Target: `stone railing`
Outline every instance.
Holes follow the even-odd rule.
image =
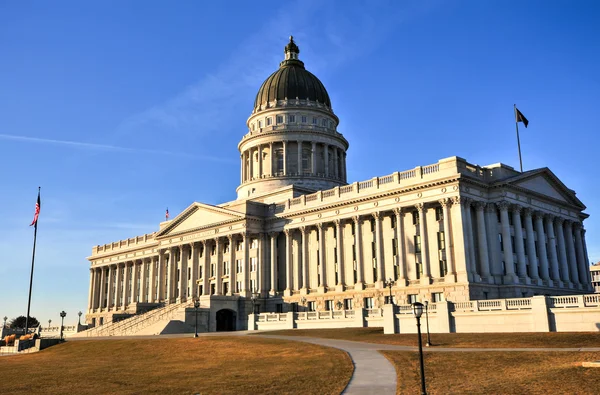
[[[464,302],[453,302],[455,312],[456,311],[492,311],[515,310],[526,310],[531,309],[531,298],[516,298],[514,299],[479,300]]]
[[[107,252],[129,247],[130,246],[137,246],[155,241],[154,240],[155,231],[154,233],[146,234],[141,236],[137,236],[133,238],[122,240],[108,244],[94,246],[92,250],[92,254],[96,254],[104,252]]]
[[[577,296],[553,296],[549,297],[548,303],[549,307],[558,308],[567,308],[590,307],[600,307],[600,295],[581,295]]]

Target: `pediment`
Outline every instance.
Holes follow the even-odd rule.
[[[511,179],[507,180],[507,184],[533,192],[562,202],[568,204],[577,206],[581,209],[586,209],[582,202],[578,199],[573,191],[568,188],[547,168],[543,168],[535,171],[525,173]]]
[[[166,227],[159,231],[156,237],[175,235],[220,225],[224,223],[237,221],[245,218],[244,214],[219,207],[201,203],[194,203],[171,221]]]

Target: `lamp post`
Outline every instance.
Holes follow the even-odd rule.
[[[77,313],[78,317],[78,326],[81,325],[80,321],[81,315],[82,317],[82,312],[80,311]]]
[[[259,293],[255,291],[253,292],[252,293],[251,298],[253,306],[253,313],[255,314],[259,314],[258,303]]]
[[[427,301],[425,301],[425,308],[426,320],[427,338],[426,346],[428,347],[431,346],[430,335],[429,329],[428,312],[428,308],[429,302]]]
[[[50,330],[52,320],[50,318],[48,321],[49,328]]]
[[[63,337],[64,323],[64,317],[66,316],[66,312],[64,310],[60,312],[61,321],[60,336],[60,340],[63,341]]]
[[[300,302],[303,307],[305,307],[305,311],[306,310],[306,306],[307,300],[305,297],[301,297]]]
[[[198,336],[198,308],[200,307],[200,303],[199,298],[195,298],[194,300],[195,316],[195,332],[194,337],[197,338]]]
[[[392,286],[394,285],[394,281],[390,278],[387,278],[389,279],[385,281],[385,288],[386,286],[389,290],[389,303],[392,304],[393,304],[392,293]]]
[[[423,313],[423,309],[424,305],[416,301],[413,305],[413,312],[416,318],[417,324],[418,338],[419,352],[420,364],[421,386],[421,395],[426,395],[425,379],[424,372],[424,367],[423,354],[420,324],[420,319]]]
[[[4,329],[6,326],[6,322],[8,318],[9,317],[5,316],[4,315],[3,320],[4,321],[3,325]]]

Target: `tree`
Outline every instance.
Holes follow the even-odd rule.
[[[10,321],[8,325],[9,327],[14,329],[19,328],[25,328],[26,318],[25,316],[18,316]],[[34,317],[29,316],[29,320],[28,325],[30,328],[34,327],[38,327],[40,324],[38,320]]]

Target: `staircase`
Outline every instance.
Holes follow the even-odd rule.
[[[185,308],[193,306],[193,300],[180,303],[170,304],[149,311],[117,322],[113,322],[81,332],[78,337],[121,336],[135,335],[152,325],[160,322],[164,322],[165,326],[174,318],[179,315],[184,316],[185,312]]]

